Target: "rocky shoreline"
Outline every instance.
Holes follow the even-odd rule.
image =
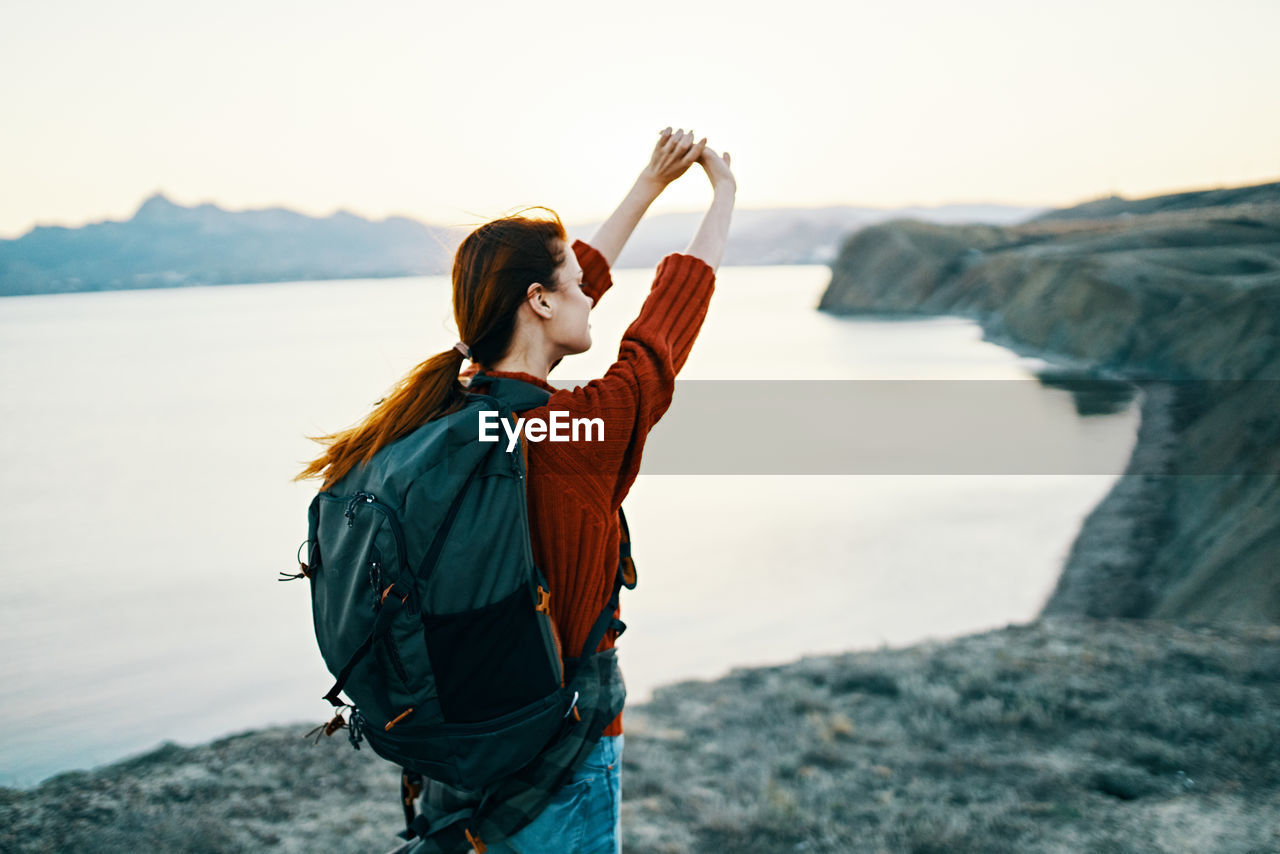
[[[1280,623],[1280,365],[1280,183],[1232,193],[1217,191],[1102,206],[1106,219],[1081,218],[1074,209],[1055,213],[1020,226],[943,226],[905,221],[863,229],[844,243],[819,309],[838,315],[962,315],[980,323],[986,340],[1072,368],[1080,396],[1122,380],[1140,388],[1142,428],[1127,470],[1082,527],[1045,614]]]
[[[650,703],[629,708],[623,771],[624,849],[635,854],[674,854],[693,851],[773,852],[1259,852],[1280,850],[1280,660],[1280,628],[1271,626],[1186,626],[1160,621],[1044,618],[1034,623],[911,648],[807,658],[785,666],[738,670],[718,681],[682,683],[659,689]],[[0,790],[0,851],[377,852],[392,850],[401,825],[396,770],[366,749],[356,752],[341,738],[310,743],[301,724],[237,735],[197,747],[164,746],[146,755],[92,771],[61,774],[31,791]]]

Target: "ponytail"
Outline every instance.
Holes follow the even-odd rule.
[[[379,449],[412,432],[426,422],[461,409],[466,403],[466,390],[458,380],[463,356],[457,349],[451,349],[423,361],[400,380],[387,395],[376,404],[374,410],[357,426],[332,434],[309,438],[328,446],[323,454],[310,462],[294,481],[323,476],[323,489],[328,489],[338,482],[353,468],[370,460]]]

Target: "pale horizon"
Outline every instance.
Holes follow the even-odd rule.
[[[0,239],[16,239],[38,227],[55,227],[76,228],[108,221],[128,221],[148,198],[159,195],[186,209],[209,203],[230,213],[271,209],[285,209],[315,218],[325,218],[340,213],[347,213],[375,222],[398,217],[410,218],[432,227],[462,227],[480,223],[480,219],[452,222],[427,219],[414,214],[394,211],[378,215],[371,214],[340,205],[324,210],[307,210],[283,202],[258,204],[247,207],[235,207],[211,198],[188,200],[179,199],[162,188],[157,188],[139,199],[120,214],[99,216],[75,222],[35,222],[22,231],[9,234],[0,233]],[[952,206],[998,206],[1028,208],[1066,208],[1113,195],[1109,192],[1065,202],[1033,204],[985,199],[941,201],[929,204],[908,202],[896,205],[875,205],[850,202],[831,202],[808,205],[780,205],[748,209],[741,204],[735,205],[735,210],[814,210],[833,207],[849,207],[892,210],[904,208],[936,208]],[[1130,200],[1188,192],[1224,189],[1276,182],[1280,182],[1280,175],[1242,184],[1174,188],[1136,195],[1118,194]],[[695,214],[704,212],[706,207],[659,210],[656,204],[646,214],[646,218],[667,214]],[[564,220],[566,225],[599,222],[604,220],[611,211],[606,211],[596,215]],[[490,218],[506,214],[509,210],[496,210],[483,215]],[[526,205],[514,205],[513,211]]]
[[[162,188],[157,188],[131,205],[118,215],[95,217],[79,222],[34,222],[24,232],[8,235],[0,234],[0,239],[15,239],[38,227],[76,228],[104,222],[127,222],[147,200],[158,195],[183,208],[193,208],[210,203],[228,213],[283,209],[315,218],[325,218],[342,213],[354,215],[373,222],[379,222],[398,217],[408,217],[431,227],[462,227],[474,224],[469,220],[454,223],[427,219],[410,213],[396,212],[374,215],[340,205],[327,210],[307,210],[285,203],[272,203],[241,207],[231,206],[212,198],[187,200],[179,199]],[[985,206],[1000,206],[1020,208],[1064,207],[1090,200],[1082,199],[1062,205],[1035,205],[985,200],[940,202],[935,204],[907,204],[890,206],[866,205],[851,203],[826,203],[810,205],[781,205],[764,208],[746,208],[740,204],[735,205],[735,211],[756,210],[784,211],[789,210],[801,211],[840,207],[893,210],[905,208],[938,208],[952,206],[980,207]],[[646,219],[668,214],[699,214],[705,212],[705,207],[673,210],[658,210],[656,205],[646,213]],[[595,217],[582,217],[570,220],[562,217],[566,225],[600,222],[610,213],[605,212]],[[498,216],[511,212],[507,210],[494,210],[484,216]],[[511,206],[513,211],[526,205]]]
[[[0,139],[0,238],[17,238],[38,224],[70,226],[127,218],[157,190],[184,207],[209,201],[229,211],[281,207],[320,217],[342,210],[375,220],[398,215],[441,226],[474,224],[527,205],[547,205],[572,224],[603,220],[626,193],[663,126],[691,127],[714,148],[732,152],[740,209],[850,206],[881,208],[962,204],[1063,207],[1114,194],[1132,198],[1280,180],[1280,112],[1269,107],[1280,84],[1280,54],[1271,43],[1280,26],[1280,5],[1240,0],[1210,7],[1191,3],[1021,3],[985,0],[959,8],[939,2],[900,8],[835,8],[809,0],[788,3],[786,17],[660,0],[640,13],[574,2],[537,6],[503,1],[439,13],[419,5],[382,4],[358,10],[336,3],[227,2],[214,11],[150,0],[132,0],[108,6],[75,0],[8,3],[0,11],[0,67],[7,131]],[[650,208],[650,215],[704,209],[711,192],[697,165]]]

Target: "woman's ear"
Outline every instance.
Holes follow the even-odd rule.
[[[527,293],[527,299],[531,308],[539,315],[548,319],[551,317],[550,307],[545,295],[546,291],[541,283],[536,282],[529,286]]]

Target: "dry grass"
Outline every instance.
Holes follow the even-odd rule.
[[[685,683],[660,690],[651,704],[629,708],[623,773],[625,850],[632,854],[704,851],[770,854],[785,852],[1272,852],[1280,846],[1280,628],[1187,628],[1165,623],[1052,619],[936,645],[808,659],[786,666],[737,671],[720,681]],[[0,790],[0,850],[4,852],[271,851],[377,852],[392,849],[400,822],[396,771],[371,754],[334,741],[315,748],[299,737],[302,726],[247,734],[195,748],[171,747],[94,772],[63,775],[30,792]]]

